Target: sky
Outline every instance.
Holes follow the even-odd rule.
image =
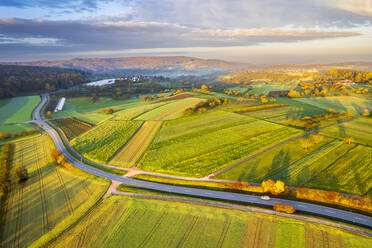
[[[218,59],[255,64],[308,63],[321,63],[355,61],[372,61],[372,0],[153,0],[0,0],[0,61],[14,61],[47,60],[93,57],[162,56],[178,55],[212,59]]]

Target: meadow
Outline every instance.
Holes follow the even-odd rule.
[[[125,109],[142,105],[146,104],[141,102],[136,99],[121,100],[117,100],[110,98],[100,98],[94,103],[91,98],[85,97],[79,97],[75,98],[67,98],[63,111],[52,114],[53,118],[75,117],[82,120],[93,124],[97,124],[105,120],[113,117],[113,115],[107,115],[98,111],[102,108],[106,108],[110,107],[114,109],[113,110],[118,112]]]
[[[292,87],[284,85],[272,83],[273,84],[266,84],[250,85],[254,88],[247,93],[252,94],[259,94],[257,95],[267,94],[271,92],[271,91],[275,91],[290,90]]]
[[[13,124],[11,125],[0,125],[0,133],[11,133],[9,134],[17,133],[25,131],[32,131],[36,130],[33,126],[24,124]]]
[[[329,108],[331,108],[339,112],[345,112],[350,111],[356,114],[360,114],[364,113],[366,108],[372,106],[372,100],[367,99],[367,98],[351,96],[337,96],[333,97],[318,97],[304,98],[290,99],[298,102],[308,104],[321,109],[326,110]]]
[[[160,102],[156,103],[138,106],[122,110],[115,113],[113,119],[116,120],[131,120],[146,112],[166,104],[165,102]]]
[[[90,124],[77,119],[73,117],[65,117],[67,118],[51,120],[50,122],[60,129],[61,129],[63,133],[64,133],[68,140],[71,140],[90,130],[94,126]]]
[[[364,236],[319,224],[253,212],[249,212],[180,202],[133,198],[124,196],[111,196],[102,202],[76,225],[54,241],[49,247],[120,247],[124,245],[128,247],[269,247],[361,247],[368,247],[370,239]]]
[[[159,107],[145,113],[137,117],[135,120],[167,120],[174,119],[178,118],[182,116],[182,111],[187,108],[193,106],[202,100],[198,98],[186,98],[181,100],[173,101],[171,102]]]
[[[228,113],[228,115],[202,115],[202,117],[186,122],[176,120],[174,125],[168,125],[162,128],[142,160],[139,164],[139,168],[145,170],[177,175],[192,176],[200,177],[205,176],[257,151],[294,135],[301,133],[301,131],[236,114]]]
[[[357,119],[334,126],[329,127],[322,130],[319,132],[322,134],[342,139],[346,137],[354,137],[355,142],[372,146],[372,117],[362,117]]]
[[[146,150],[155,136],[161,125],[161,122],[157,121],[146,121],[139,130],[130,140],[121,151],[119,151],[116,155],[109,163],[115,165],[122,167],[126,167],[126,168],[134,166],[139,159]]]
[[[101,162],[106,163],[114,156],[116,152],[122,148],[133,135],[142,124],[144,122],[138,121],[118,121],[108,120],[72,140],[71,144],[79,153],[95,162]]]
[[[253,158],[217,176],[218,179],[245,181],[259,183],[270,178],[283,180],[287,185],[294,186],[303,186],[321,189],[333,190],[358,195],[363,195],[372,189],[372,173],[370,166],[372,163],[372,148],[362,146],[346,145],[341,141],[325,138],[322,141],[306,150],[300,146],[300,139],[296,139],[280,145]]]
[[[98,180],[89,174],[72,172],[58,166],[53,160],[51,156],[51,150],[53,147],[50,139],[46,136],[39,136],[39,137],[15,143],[14,157],[12,166],[24,165],[28,169],[29,179],[21,184],[14,185],[9,197],[2,238],[1,243],[1,247],[28,247],[35,241],[39,239],[47,240],[59,233],[74,222],[100,199],[108,187],[108,183],[102,180]]]
[[[0,99],[0,123],[10,123],[30,121],[32,118],[32,113],[41,100],[40,96],[26,96],[22,97],[16,97],[9,99]]]

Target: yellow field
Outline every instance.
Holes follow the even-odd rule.
[[[132,167],[138,160],[146,150],[150,144],[160,127],[162,122],[158,121],[146,121],[140,129],[132,138],[124,148],[115,156],[111,162],[111,164],[124,167]]]
[[[330,248],[337,247],[354,248],[371,247],[371,239],[362,235],[323,225],[277,216],[202,205],[170,201],[133,198],[124,196],[111,196],[105,200],[76,225],[55,240],[49,247],[103,247],[107,248],[114,247],[177,247],[228,247],[273,248],[277,247],[294,248],[308,247],[315,248],[326,247]]]
[[[0,247],[27,247],[34,241],[46,235],[43,239],[47,240],[57,232],[62,230],[96,203],[102,196],[107,189],[108,183],[94,179],[92,176],[86,176],[81,173],[78,175],[56,165],[51,156],[51,151],[52,145],[49,137],[44,135],[31,139],[15,143],[15,147],[13,167],[22,164],[28,169],[29,179],[23,184],[14,185],[10,194],[5,218],[4,230]]]

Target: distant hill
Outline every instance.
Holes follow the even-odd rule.
[[[296,71],[294,70],[307,72],[310,71],[317,71],[322,72],[327,71],[330,69],[344,69],[360,71],[372,71],[372,62],[343,62],[339,63],[317,64],[284,64],[272,66],[268,66],[265,68],[269,68],[273,70],[279,70]]]
[[[143,70],[161,71],[165,72],[170,71],[229,71],[247,66],[246,64],[229,62],[221,60],[207,59],[203,59],[181,56],[161,56],[155,57],[132,57],[110,58],[84,58],[86,59],[77,58],[69,60],[59,60],[51,61],[45,60],[29,62],[22,62],[2,63],[12,65],[35,66],[69,68],[93,72],[103,73],[120,72],[121,70],[126,71],[135,69],[145,71]]]
[[[0,98],[12,97],[25,94],[29,94],[32,92],[52,91],[58,89],[68,88],[80,83],[86,82],[90,75],[90,73],[73,69],[52,68],[44,67],[9,65],[0,65]]]

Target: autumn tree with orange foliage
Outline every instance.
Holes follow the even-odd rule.
[[[274,210],[278,212],[282,212],[290,214],[295,212],[296,211],[295,207],[292,206],[287,204],[281,204],[277,203],[279,204],[274,204],[273,206]]]

